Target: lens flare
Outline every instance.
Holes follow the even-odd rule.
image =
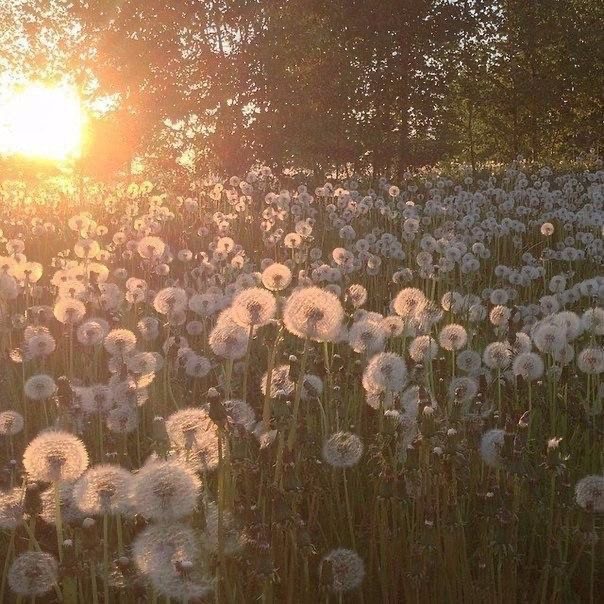
[[[31,83],[7,94],[4,98],[0,98],[0,155],[19,156],[58,161],[68,160],[79,156],[81,152],[85,115],[76,89],[68,85],[52,86],[36,83]]]

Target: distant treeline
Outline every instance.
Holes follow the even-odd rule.
[[[3,57],[0,67],[30,77],[60,77],[66,71],[81,84],[90,100],[107,97],[110,110],[92,123],[88,155],[84,164],[90,172],[109,172],[143,150],[169,164],[178,156],[201,167],[235,173],[259,160],[278,168],[297,166],[319,173],[345,167],[360,173],[401,175],[407,168],[453,158],[476,166],[492,160],[507,161],[521,155],[531,160],[550,161],[600,149],[602,142],[604,71],[602,27],[604,4],[595,0],[157,0],[109,2],[104,0],[25,0],[0,6]]]

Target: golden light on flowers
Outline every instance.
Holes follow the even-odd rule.
[[[31,83],[0,96],[0,155],[21,156],[58,161],[66,160],[80,155],[85,121],[85,114],[75,87],[65,85],[50,86],[38,83]]]

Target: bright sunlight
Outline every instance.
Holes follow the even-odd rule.
[[[80,154],[85,116],[79,97],[75,88],[66,85],[52,86],[36,83],[31,83],[12,92],[0,99],[0,155],[20,155],[34,158],[61,161],[76,157]]]

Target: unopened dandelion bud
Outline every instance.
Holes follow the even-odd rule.
[[[227,414],[224,406],[222,402],[216,397],[211,397],[209,405],[209,417],[215,424],[220,425],[225,423],[227,419]]]
[[[168,442],[168,432],[167,434],[165,419],[160,416],[156,416],[153,420],[152,427],[154,440],[162,442]]]
[[[27,484],[24,495],[24,500],[23,505],[25,513],[32,516],[36,516],[42,508],[40,488],[38,484],[34,482],[31,482]]]

